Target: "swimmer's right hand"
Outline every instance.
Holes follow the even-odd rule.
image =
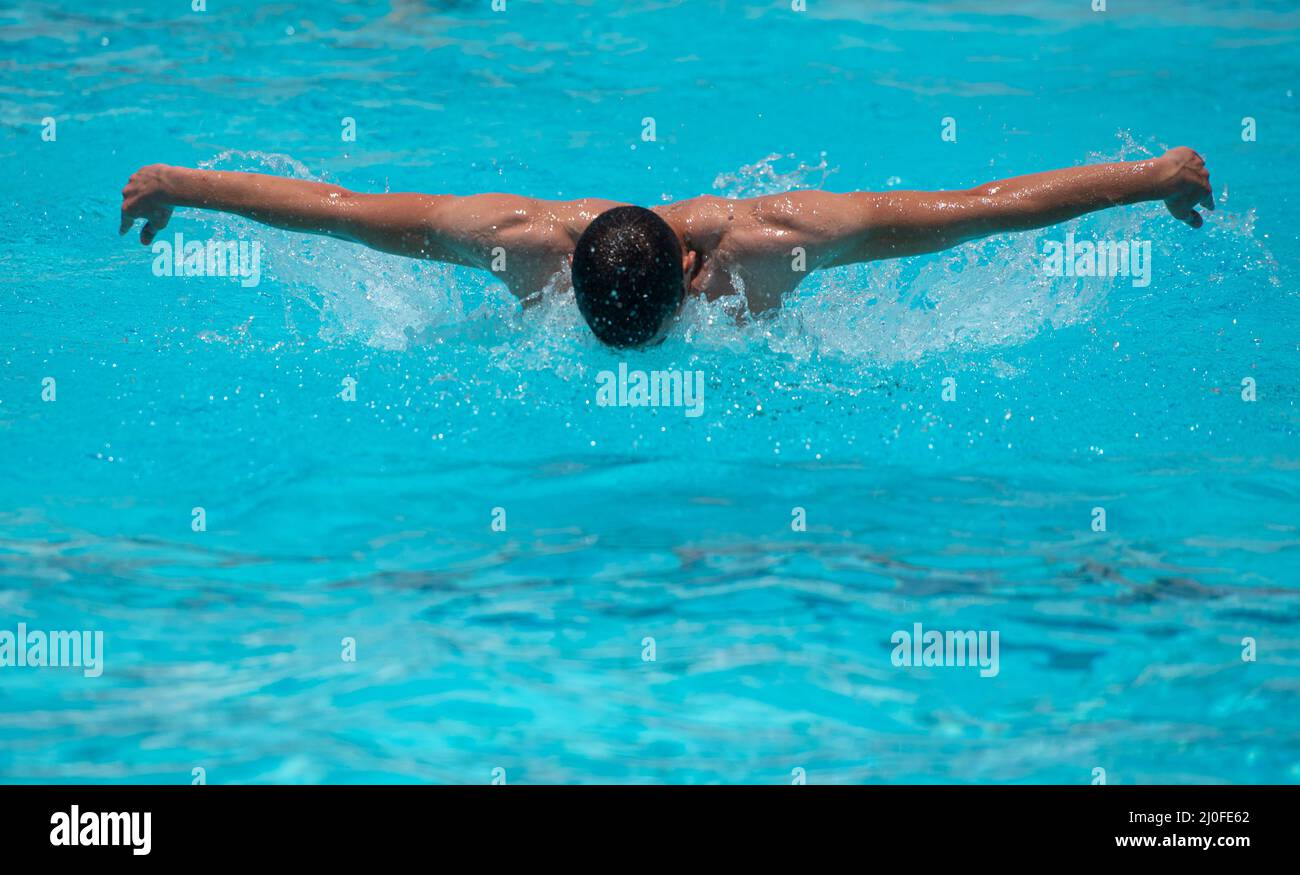
[[[168,193],[167,180],[172,169],[168,165],[156,164],[141,168],[132,175],[122,192],[121,219],[119,234],[124,234],[131,229],[136,219],[144,219],[145,223],[140,232],[140,242],[144,245],[151,244],[156,234],[166,226],[174,210]]]
[[[1202,227],[1203,219],[1194,207],[1199,206],[1211,211],[1216,209],[1208,171],[1201,156],[1189,147],[1177,147],[1168,151],[1156,161],[1160,171],[1157,196],[1164,201],[1170,213],[1176,218],[1194,228]]]

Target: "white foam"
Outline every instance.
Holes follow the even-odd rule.
[[[1042,243],[1073,230],[1080,239],[1154,239],[1158,273],[1180,272],[1184,232],[1157,203],[1098,213],[1056,228],[991,238],[928,257],[855,266],[812,275],[783,310],[769,318],[747,319],[741,299],[691,300],[665,347],[712,354],[722,350],[766,349],[799,361],[827,355],[881,368],[939,353],[1014,346],[1044,332],[1092,320],[1116,290],[1132,295],[1127,278],[1048,277],[1041,268]],[[575,360],[597,345],[587,333],[571,297],[548,291],[542,304],[522,314],[510,295],[491,279],[471,271],[379,253],[345,242],[249,226],[243,219],[212,218],[220,233],[258,236],[269,254],[267,276],[290,297],[306,302],[319,316],[319,326],[299,326],[331,342],[359,341],[374,348],[398,350],[451,338],[489,350],[500,368],[586,372]],[[719,174],[713,186],[726,197],[747,197],[792,189],[821,187],[835,171],[825,158],[780,169],[795,156],[770,155],[735,172]],[[320,178],[291,156],[230,150],[205,163],[206,167],[263,171],[309,179]],[[1277,283],[1277,262],[1253,237],[1253,214],[1235,216],[1223,210],[1206,218],[1205,239],[1226,235],[1252,245],[1253,261]],[[1089,161],[1123,159],[1150,152],[1121,131],[1118,154],[1089,156]]]

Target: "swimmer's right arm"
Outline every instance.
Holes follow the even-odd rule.
[[[553,202],[506,194],[461,196],[406,193],[360,194],[331,184],[252,173],[203,170],[152,164],[134,173],[123,191],[120,233],[125,234],[138,218],[145,220],[139,241],[148,246],[169,221],[175,207],[201,208],[236,214],[277,228],[336,237],[395,254],[492,270],[494,254],[507,253],[506,265],[493,271],[508,283],[534,271],[540,257],[562,258],[570,241],[559,226],[579,202]]]
[[[833,242],[842,244],[826,260],[833,265],[935,252],[971,240],[1001,233],[1024,231],[1061,223],[1094,211],[1147,201],[1162,200],[1173,217],[1196,229],[1204,223],[1196,208],[1215,209],[1209,174],[1200,155],[1186,147],[1177,147],[1158,157],[1145,160],[1076,166],[1000,180],[962,191],[893,191],[881,193],[864,192],[847,195],[840,207],[846,232]]]

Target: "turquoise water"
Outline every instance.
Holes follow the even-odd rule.
[[[210,2],[208,13],[142,0],[121,9],[67,1],[0,5],[0,626],[104,631],[104,672],[0,667],[0,780],[187,783],[198,766],[211,782],[486,782],[501,768],[510,782],[791,782],[960,782],[1112,782],[1292,782],[1300,780],[1300,513],[1296,63],[1300,16],[1290,3],[1115,3],[1101,15],[1081,3],[860,3],[811,0],[806,14],[781,3],[564,2],[337,4]],[[260,241],[262,283],[154,276],[151,252],[116,234],[120,190],[132,170],[154,162],[288,173],[363,189],[611,197],[649,205],[704,193],[954,187],[1089,160],[1140,157],[1185,143],[1207,156],[1220,208],[1194,233],[1149,204],[929,257],[815,275],[775,319],[737,322],[733,303],[693,304],[663,347],[622,355],[598,348],[569,299],[525,313],[481,276],[185,210],[163,235]],[[705,414],[596,406],[597,373],[619,365],[704,372]],[[1150,240],[1152,281],[1044,276],[1040,253],[1071,230],[1081,239]],[[999,631],[1000,672],[893,666],[890,637],[913,628]],[[956,119],[957,142],[940,139],[943,118]],[[356,119],[356,142],[341,140],[342,118]],[[1257,120],[1257,141],[1242,141],[1244,116]]]

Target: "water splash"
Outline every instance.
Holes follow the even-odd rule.
[[[783,356],[800,363],[824,356],[879,368],[935,356],[1012,347],[1041,334],[1094,319],[1112,295],[1133,296],[1128,277],[1053,278],[1042,270],[1043,244],[1072,232],[1080,239],[1153,240],[1158,258],[1177,275],[1192,275],[1187,262],[1196,258],[1159,203],[1093,214],[1064,225],[1021,234],[995,236],[928,257],[859,265],[811,275],[784,310],[763,318],[749,318],[742,298],[690,302],[665,348],[685,356],[742,350]],[[259,236],[270,255],[267,273],[291,298],[307,305],[318,319],[317,336],[330,343],[360,342],[378,349],[399,350],[446,342],[471,344],[487,351],[500,369],[585,374],[580,362],[598,347],[586,331],[571,296],[546,289],[541,304],[521,313],[513,298],[486,278],[470,271],[379,253],[340,241],[276,231],[228,217],[216,217],[217,233]],[[834,172],[824,152],[814,164],[776,153],[716,178],[713,187],[730,198],[822,187]],[[1279,284],[1277,262],[1254,235],[1254,214],[1234,215],[1223,209],[1208,217],[1204,234],[1231,239],[1230,249],[1246,269],[1263,269],[1273,286]],[[205,168],[253,170],[327,182],[291,156],[229,150],[202,164]],[[1123,160],[1158,153],[1121,130],[1117,150],[1089,155],[1089,162]]]
[[[800,161],[794,168],[782,171],[777,166],[782,160],[798,160],[794,154],[782,155],[773,153],[752,164],[746,165],[731,173],[720,173],[713,182],[713,188],[726,198],[742,198],[781,193],[793,190],[822,188],[829,177],[839,170],[828,166],[826,153],[822,152],[818,163],[814,166]]]
[[[483,288],[483,283],[458,275],[454,267],[379,252],[335,239],[293,233],[258,225],[238,217],[210,214],[217,236],[251,238],[262,241],[268,264],[264,276],[283,287],[286,294],[314,311],[319,320],[318,337],[331,343],[357,339],[378,349],[406,349],[413,339],[467,319],[464,291]],[[310,171],[304,164],[287,155],[229,150],[200,165],[206,169],[254,171],[320,182],[334,181]],[[297,330],[287,312],[290,330]]]

